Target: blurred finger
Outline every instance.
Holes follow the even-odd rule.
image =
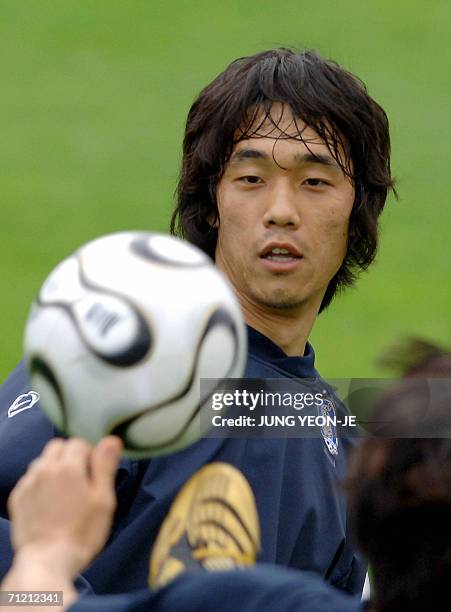
[[[62,463],[81,469],[86,471],[88,467],[90,456],[94,448],[84,439],[74,437],[65,442],[60,459]]]
[[[31,461],[30,462],[27,467],[27,473],[31,471],[40,465],[41,461],[41,457],[37,457]],[[22,478],[24,477],[23,475]]]
[[[58,460],[62,455],[66,441],[61,438],[55,438],[48,442],[41,454],[41,458],[52,460]]]
[[[114,486],[115,477],[123,446],[121,440],[117,437],[113,436],[109,436],[102,439],[94,449],[91,460],[91,472],[94,482],[107,489],[112,489]]]

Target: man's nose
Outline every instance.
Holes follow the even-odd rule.
[[[296,229],[301,223],[300,214],[299,199],[290,186],[280,186],[276,189],[273,189],[268,195],[267,207],[264,214],[263,222],[266,227],[275,226],[285,227],[287,226]]]

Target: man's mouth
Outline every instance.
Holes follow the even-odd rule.
[[[264,248],[260,256],[260,257],[266,260],[283,263],[289,263],[297,260],[302,258],[301,254],[294,246],[290,245],[271,245],[271,244]]]
[[[263,249],[259,256],[265,268],[274,273],[278,274],[291,272],[297,269],[304,256],[292,245],[288,243],[271,243]]]

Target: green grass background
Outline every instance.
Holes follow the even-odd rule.
[[[381,248],[377,263],[319,319],[312,335],[321,372],[329,376],[369,376],[378,373],[373,361],[385,346],[405,334],[418,334],[446,342],[450,342],[450,184],[449,159],[451,131],[448,113],[451,102],[449,83],[451,4],[444,0],[416,3],[409,0],[313,2],[286,0],[282,3],[257,0],[218,2],[204,0],[163,2],[158,1],[0,0],[0,198],[0,283],[2,314],[0,325],[0,380],[4,379],[22,354],[22,333],[29,306],[43,279],[55,264],[81,244],[98,235],[122,229],[166,229],[173,201],[185,115],[196,93],[234,58],[281,44],[312,47],[358,74],[388,113],[392,127],[394,172],[398,179],[399,203],[391,199],[383,216]]]

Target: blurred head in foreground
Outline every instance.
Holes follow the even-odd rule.
[[[384,396],[376,408],[374,418],[386,422],[389,415],[390,423],[382,433],[384,437],[374,437],[366,439],[352,457],[348,486],[351,512],[358,544],[368,558],[373,571],[376,612],[422,611],[436,609],[433,602],[440,602],[441,610],[446,602],[451,602],[450,582],[451,578],[451,353],[424,342],[412,341],[397,353],[394,365],[406,365],[404,378]]]

